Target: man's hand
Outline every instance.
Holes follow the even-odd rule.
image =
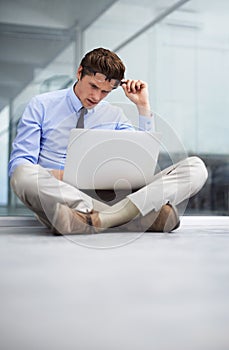
[[[123,80],[121,84],[122,87],[127,97],[137,106],[140,115],[151,116],[150,106],[148,94],[148,87],[147,83],[141,80],[133,80],[129,79],[127,80]]]
[[[63,179],[64,170],[54,169],[50,171],[51,175],[53,176],[57,179],[62,181]]]

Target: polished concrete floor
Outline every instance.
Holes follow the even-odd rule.
[[[54,236],[31,217],[0,217],[0,350],[7,350],[73,350],[140,350],[229,350],[229,217],[194,217],[185,216],[179,229],[174,234],[154,233],[106,233],[88,236]]]

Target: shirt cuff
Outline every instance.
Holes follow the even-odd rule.
[[[139,130],[144,131],[155,131],[155,122],[153,113],[151,113],[151,117],[147,117],[145,116],[139,115]]]

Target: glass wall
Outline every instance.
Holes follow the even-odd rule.
[[[169,13],[170,2],[164,3],[159,8],[159,2],[146,2],[143,14],[140,3],[134,5],[134,11],[140,15],[138,20],[146,30],[139,32],[139,26],[135,29],[132,22],[132,10],[129,16],[132,27],[129,40],[120,33],[125,32],[123,24],[119,32],[115,19],[118,13],[126,13],[128,8],[132,8],[131,1],[119,1],[116,5],[116,9],[112,23],[116,23],[114,33],[110,35],[118,53],[127,65],[127,77],[146,80],[149,85],[151,105],[153,110],[156,114],[156,121],[157,129],[165,135],[169,155],[182,152],[183,154],[196,155],[203,159],[207,166],[209,174],[208,182],[200,193],[190,201],[186,213],[193,214],[229,215],[229,140],[227,136],[229,125],[228,115],[229,111],[229,53],[228,49],[229,29],[229,3],[223,1],[215,2],[200,0],[198,1],[188,1]],[[85,51],[99,44],[98,38],[104,35],[106,24],[111,22],[112,13],[108,12],[85,33]],[[124,102],[125,97],[121,90],[109,97],[110,101],[118,100]],[[162,166],[168,164],[168,155],[161,153]],[[91,34],[91,31],[97,34],[94,38]],[[110,24],[109,30],[113,32]],[[162,15],[167,12],[166,16]]]
[[[76,40],[66,47],[45,67],[37,68],[31,81],[0,113],[1,122],[0,127],[1,165],[0,175],[1,187],[0,197],[1,213],[15,213],[21,205],[12,194],[8,194],[7,163],[9,146],[15,134],[15,127],[26,103],[35,94],[68,86],[73,82],[78,62],[75,58],[96,47],[102,46],[116,51],[127,66],[126,76],[147,81],[149,85],[151,107],[155,115],[157,129],[163,133],[166,150],[162,149],[159,161],[161,167],[167,166],[172,159],[178,159],[186,155],[199,155],[205,162],[210,173],[207,183],[200,193],[191,200],[186,210],[186,214],[211,215],[229,215],[229,140],[228,136],[229,124],[228,118],[229,107],[229,3],[225,0],[216,2],[204,0],[176,1],[168,0],[158,1],[146,0],[140,1],[118,0],[83,32],[81,51]],[[113,103],[127,103],[122,89],[116,89],[107,99]]]
[[[34,72],[34,79],[11,101],[9,105],[4,108],[0,113],[0,118],[1,122],[0,127],[1,166],[0,173],[0,181],[1,185],[0,198],[0,215],[32,215],[32,213],[26,209],[10,189],[8,174],[8,160],[12,142],[16,134],[17,125],[26,105],[32,97],[38,94],[58,89],[65,88],[72,84],[76,73],[75,60],[75,42],[72,42],[49,64],[43,69],[36,69]]]
[[[3,184],[3,186],[1,186],[0,197],[0,205],[6,205],[8,202],[8,177],[7,170],[9,151],[9,106],[7,106],[1,111],[0,118],[1,121],[0,126],[0,139],[1,159],[0,176],[1,184]]]

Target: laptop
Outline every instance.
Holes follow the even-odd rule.
[[[68,183],[82,190],[98,189],[99,190],[121,190],[138,189],[148,184],[152,181],[157,163],[159,153],[161,133],[142,131],[118,130],[86,129],[79,129],[75,128],[70,131],[70,137],[68,146],[63,180]]]

